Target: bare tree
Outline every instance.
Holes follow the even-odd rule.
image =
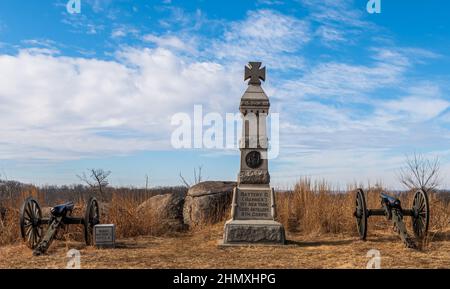
[[[197,168],[194,167],[193,176],[194,174],[194,180],[193,184],[192,184],[186,180],[180,172],[179,176],[182,182],[185,186],[185,187],[189,188],[193,185],[200,183],[202,180],[202,166],[199,166],[197,172]]]
[[[104,188],[108,186],[109,184],[108,178],[111,173],[111,171],[105,171],[102,169],[90,169],[89,172],[89,177],[84,171],[81,175],[77,175],[78,178],[92,188],[98,190],[101,199],[105,198],[104,197]]]
[[[427,159],[421,154],[414,153],[412,157],[406,155],[406,163],[405,167],[401,168],[398,177],[399,181],[405,186],[409,189],[414,189],[433,190],[437,188],[440,184],[440,161],[438,157],[436,157],[433,159]]]

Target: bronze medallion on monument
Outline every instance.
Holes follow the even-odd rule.
[[[247,166],[253,169],[257,169],[262,163],[261,153],[258,151],[250,151],[246,156],[246,162]]]

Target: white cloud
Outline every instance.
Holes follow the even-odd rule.
[[[116,38],[125,37],[127,34],[125,30],[118,28],[120,29],[116,29],[112,31],[111,36],[112,38]]]
[[[385,49],[380,49],[377,53],[371,56],[376,61],[370,65],[361,65],[338,62],[323,62],[313,67],[300,78],[286,81],[276,94],[287,101],[304,97],[327,98],[331,97],[337,101],[344,101],[351,102],[362,98],[376,89],[383,87],[392,86],[401,82],[404,73],[410,65],[408,59],[404,56],[394,51]]]
[[[99,13],[104,11],[109,8],[112,2],[112,0],[82,0],[87,4],[92,7],[92,9],[95,13]]]
[[[258,59],[262,61],[273,69],[298,69],[303,67],[303,58],[294,54],[303,48],[305,44],[310,41],[309,24],[303,20],[271,10],[258,10],[248,12],[247,18],[243,21],[232,23],[227,30],[223,38],[213,42],[212,47],[215,57],[233,62],[245,63],[252,59]]]
[[[125,37],[130,35],[136,37],[138,36],[139,32],[137,29],[129,26],[124,25],[120,25],[120,26],[114,28],[111,33],[111,37],[114,38],[120,38]]]
[[[189,39],[183,40],[180,38],[176,36],[171,35],[157,36],[152,34],[148,34],[143,37],[143,41],[154,43],[158,47],[170,48],[182,51],[194,52],[196,51],[195,44],[192,40],[194,39]]]
[[[16,56],[0,55],[0,121],[2,125],[0,129],[1,138],[0,143],[1,158],[25,158],[69,159],[97,155],[119,154],[161,148],[170,149],[170,118],[173,113],[182,111],[191,112],[194,103],[203,103],[206,109],[225,109],[228,103],[235,103],[229,96],[231,91],[239,99],[239,88],[235,88],[236,79],[223,66],[214,63],[190,61],[179,57],[168,50],[160,49],[130,49],[119,52],[120,61],[104,61],[90,59],[63,57],[41,54],[32,54],[27,50],[23,50]]]
[[[70,14],[63,8],[63,17],[61,21],[62,23],[67,25],[71,27],[70,33],[75,33],[93,35],[101,32],[105,30],[105,23],[97,18],[91,18],[84,14],[83,13],[79,14]]]
[[[345,41],[345,38],[342,32],[342,31],[332,27],[322,26],[316,30],[316,34],[326,42],[326,43],[340,41]]]
[[[47,39],[29,39],[21,41],[26,48],[23,48],[22,51],[27,52],[30,54],[36,54],[53,55],[57,55],[61,53],[61,52],[58,47],[60,45],[54,41]]]
[[[175,30],[175,29],[179,32],[180,30],[185,32],[188,31],[197,31],[205,25],[213,27],[218,23],[220,23],[220,21],[212,19],[207,19],[200,9],[196,9],[194,12],[190,12],[178,7],[172,5],[168,5],[161,9],[170,13],[169,17],[165,17],[159,20],[160,25],[168,30]]]
[[[440,122],[427,123],[443,115],[449,108],[450,100],[443,95],[438,84],[431,82],[411,82],[407,76],[409,72],[417,69],[416,64],[422,63],[423,59],[436,57],[432,52],[423,51],[419,54],[411,52],[415,49],[380,48],[371,50],[369,61],[366,65],[337,62],[323,62],[312,67],[300,78],[288,80],[271,89],[270,95],[276,96],[274,109],[281,114],[281,151],[275,176],[278,181],[292,180],[301,175],[308,175],[327,179],[345,186],[351,179],[376,181],[381,178],[389,185],[396,187],[395,169],[402,165],[404,154],[413,152],[419,149],[424,151],[444,149],[448,139],[448,131]],[[387,89],[391,91],[385,95]]]
[[[345,189],[347,185],[364,182],[364,187],[369,181],[373,184],[381,180],[387,185],[391,185],[396,183],[395,175],[399,167],[402,166],[404,159],[403,155],[392,156],[387,149],[372,149],[363,147],[359,148],[355,147],[349,148],[335,148],[329,147],[313,150],[308,150],[303,153],[301,149],[297,148],[291,149],[290,154],[286,154],[281,165],[280,171],[272,174],[280,183],[285,182],[290,182],[303,176],[307,176],[319,181],[324,179],[339,187],[341,189]]]
[[[355,9],[353,5],[354,0],[323,0],[319,2],[312,0],[301,0],[302,4],[303,4],[311,10],[311,14],[314,20],[324,23],[332,23],[343,24],[351,26],[360,27],[366,27],[371,25],[370,23],[363,20],[365,11],[365,5],[360,6],[363,9]]]
[[[323,0],[319,1],[311,0],[299,0],[308,9],[309,13],[308,20],[315,24],[315,33],[325,44],[329,45],[335,43],[354,43],[356,38],[360,37],[364,32],[373,31],[377,29],[376,25],[364,19],[365,14],[365,2],[360,9],[354,8],[354,0]]]
[[[283,1],[279,0],[258,0],[257,3],[261,5],[267,5],[271,6],[275,5],[279,5],[283,4]]]
[[[384,108],[389,110],[393,113],[405,113],[409,120],[410,121],[426,121],[436,117],[450,106],[450,102],[443,99],[428,99],[420,97],[406,97],[399,100],[395,100],[386,102],[383,106]]]
[[[408,78],[408,73],[416,70],[415,65],[439,56],[430,51],[414,48],[385,47],[368,49],[367,59],[356,63],[337,59],[329,60],[305,61],[302,51],[310,43],[318,39],[327,42],[346,42],[350,33],[356,33],[366,25],[360,14],[353,10],[345,11],[348,1],[323,1],[319,3],[309,18],[301,19],[271,10],[249,11],[245,19],[224,25],[225,32],[209,40],[193,32],[206,21],[200,10],[189,16],[181,10],[174,9],[174,15],[167,25],[189,25],[190,29],[163,34],[149,33],[142,38],[155,48],[120,48],[111,61],[88,58],[61,57],[53,45],[47,46],[34,42],[25,43],[30,46],[14,56],[0,55],[0,158],[13,159],[41,158],[46,159],[73,159],[103,155],[117,155],[155,149],[170,149],[170,116],[177,112],[192,112],[193,104],[203,104],[206,111],[235,112],[244,88],[242,77],[243,64],[250,60],[262,61],[268,68],[283,74],[284,78],[270,74],[272,87],[266,84],[265,88],[272,100],[272,111],[281,113],[282,129],[280,159],[276,160],[278,170],[272,174],[280,180],[295,179],[301,175],[315,175],[343,182],[368,178],[393,180],[392,172],[400,163],[404,153],[418,147],[425,148],[448,142],[447,130],[438,124],[426,127],[424,123],[449,111],[449,100],[434,83],[419,84]],[[130,34],[125,27],[116,27],[110,36],[120,38]],[[92,24],[86,19],[79,27],[86,29]],[[382,89],[396,90],[385,98]],[[320,23],[316,30],[310,22]],[[305,1],[306,5],[312,5],[312,1]]]
[[[35,55],[55,55],[60,54],[60,51],[57,49],[43,48],[33,47],[31,48],[23,49],[23,51],[25,51],[30,54]]]

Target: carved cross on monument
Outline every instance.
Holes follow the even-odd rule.
[[[260,62],[249,62],[249,63],[245,68],[245,72],[244,81],[250,79],[249,84],[258,85],[262,84],[261,83],[260,79],[261,80],[265,81],[266,67],[260,68],[262,63]]]

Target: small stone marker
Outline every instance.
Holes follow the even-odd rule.
[[[115,247],[115,225],[113,224],[99,224],[94,226],[94,243],[96,247],[106,247],[110,248]]]
[[[241,160],[237,186],[234,190],[233,195],[231,218],[225,223],[223,245],[246,244],[285,244],[285,233],[283,225],[275,221],[276,212],[274,191],[270,186],[270,176],[268,170],[268,141],[266,127],[266,121],[270,105],[269,100],[261,86],[261,80],[265,82],[265,67],[261,68],[261,62],[250,62],[245,68],[244,80],[249,80],[248,87],[241,99],[240,106],[240,111],[243,117],[242,137],[240,142]]]

